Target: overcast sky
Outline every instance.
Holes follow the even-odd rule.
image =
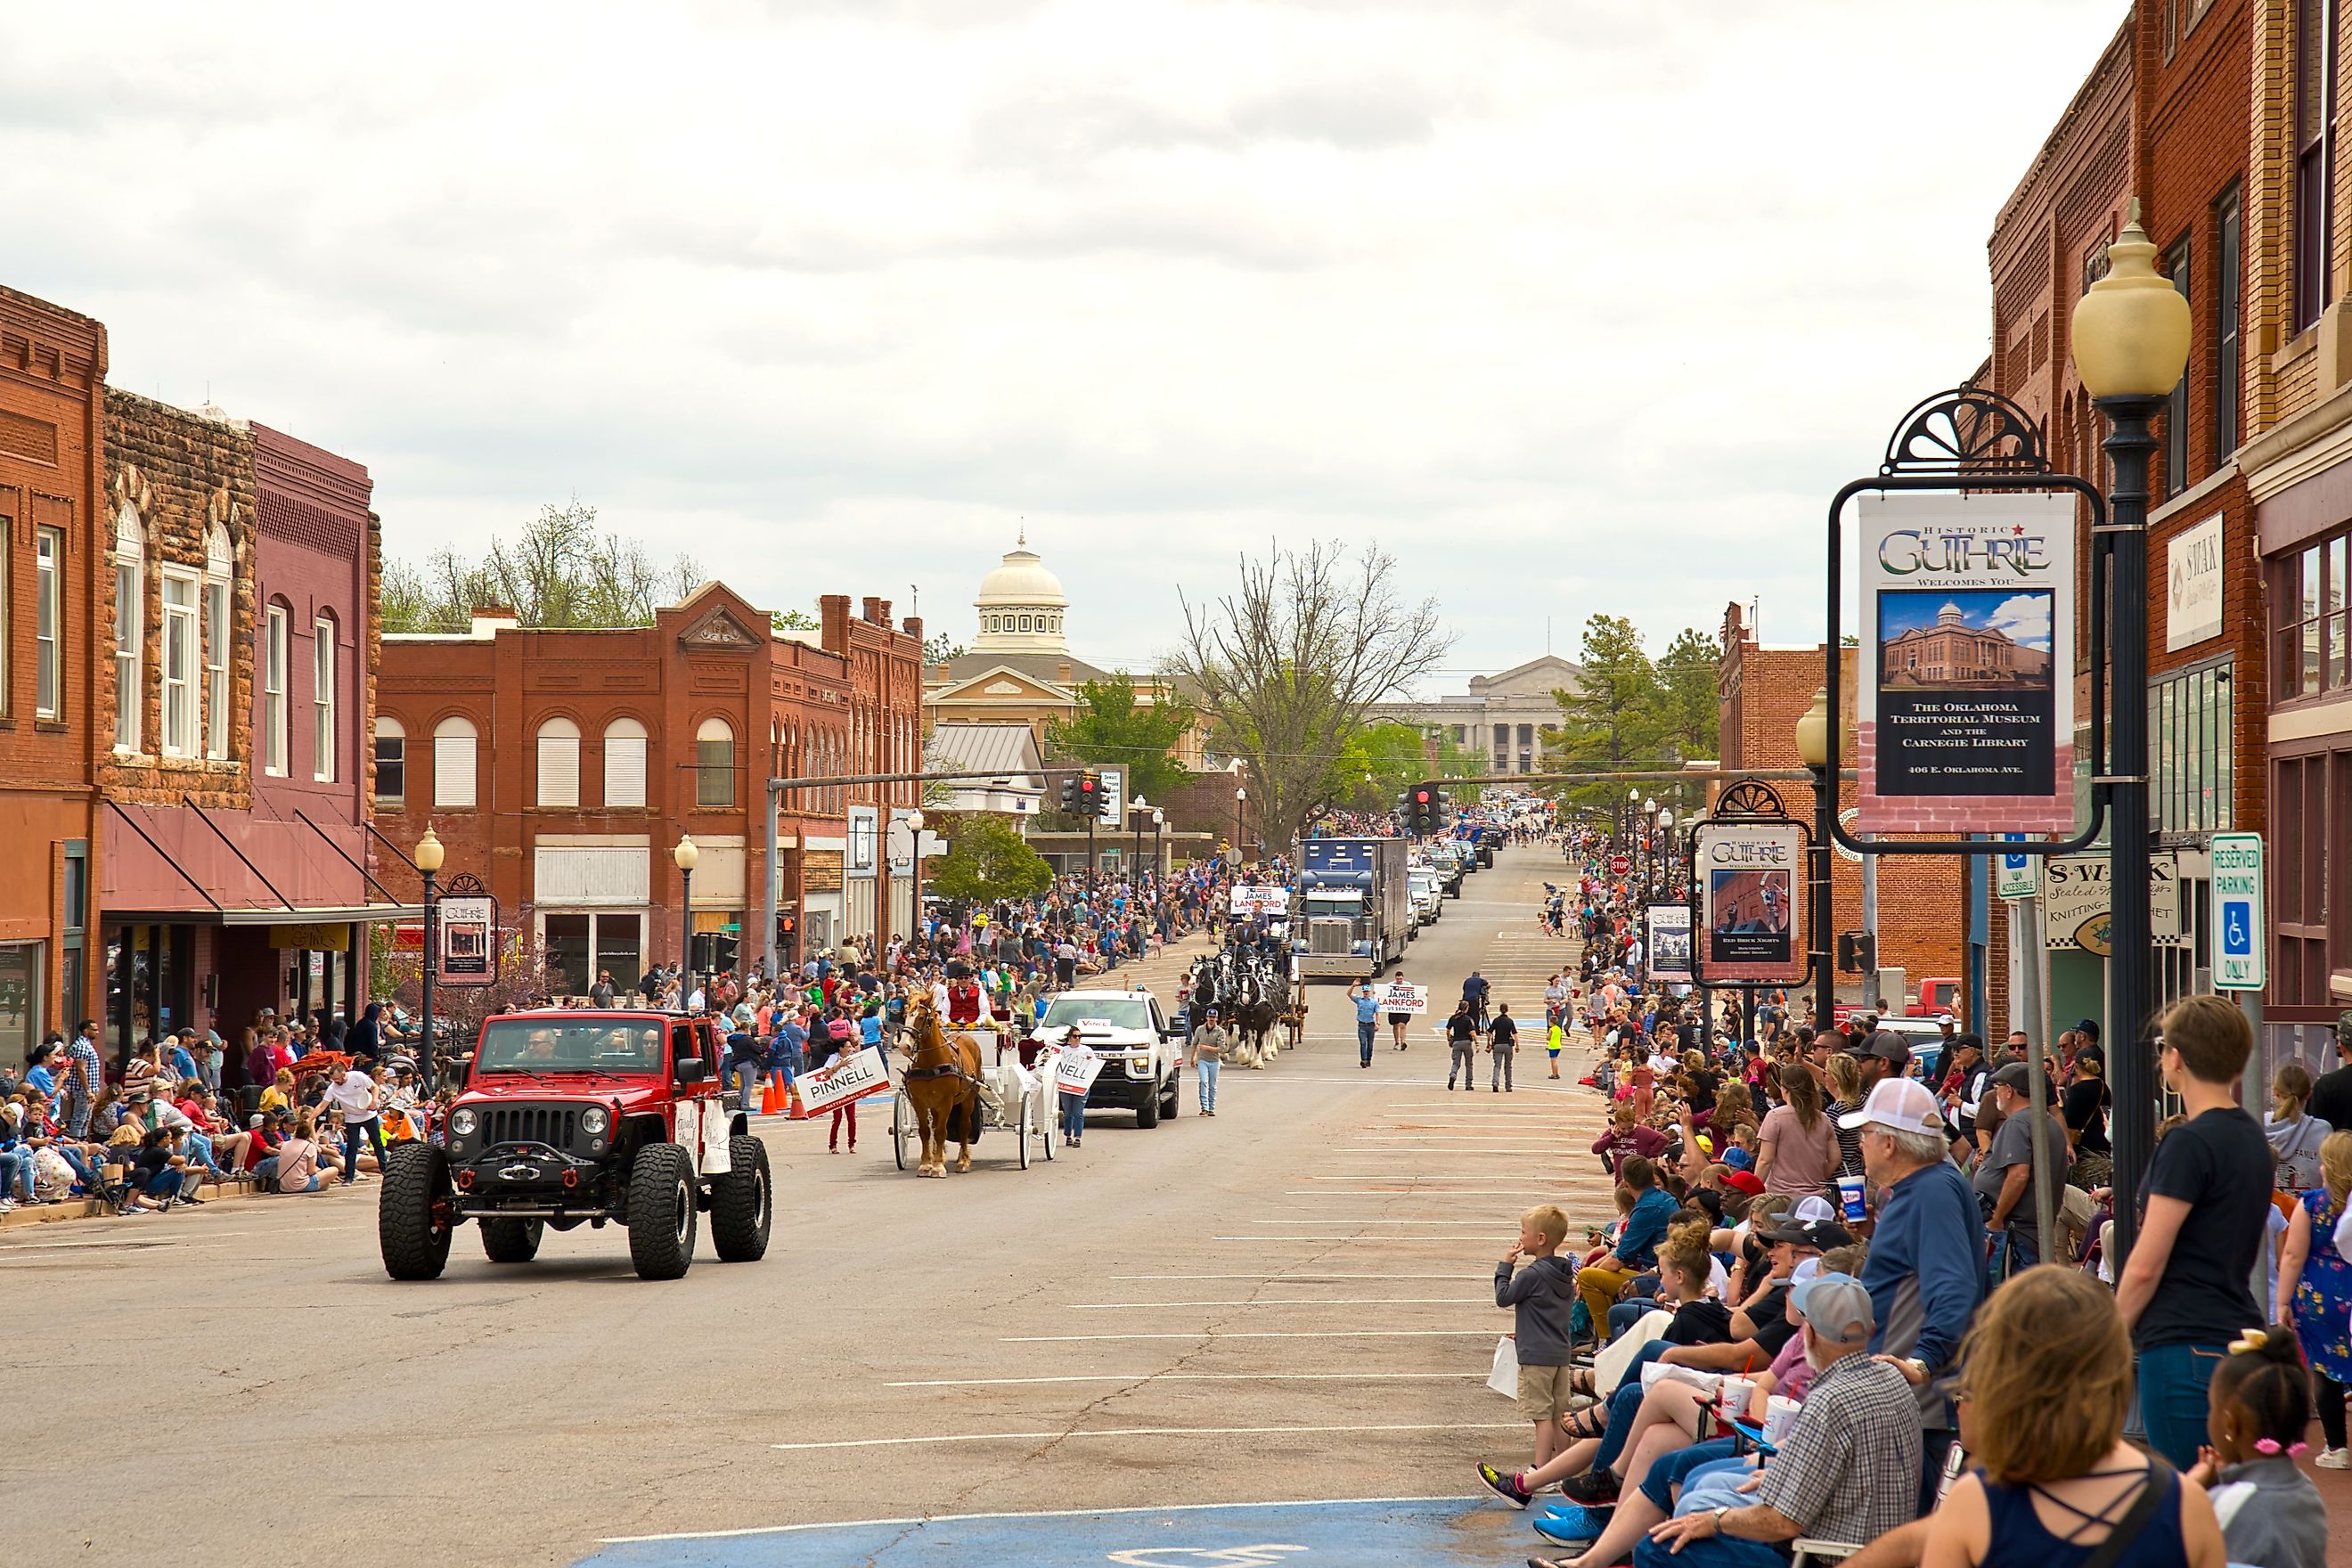
[[[665,554],[684,548],[760,604],[807,605],[823,591],[883,595],[968,641],[973,588],[1020,525],[1067,585],[1074,647],[1094,662],[1146,668],[1176,636],[1179,594],[1223,591],[1238,552],[1320,537],[1379,542],[1461,634],[1445,684],[1575,642],[1592,612],[1629,614],[1655,648],[1685,623],[1713,630],[1727,600],[1759,597],[1768,641],[1819,637],[1822,508],[1840,481],[1872,468],[1903,409],[1969,373],[1987,353],[1986,240],[1995,214],[2126,10],[2123,0],[1986,0],[1958,11],[1907,0],[671,0],[659,4],[116,4],[0,15],[0,186],[11,215],[0,279],[107,321],[116,384],[186,405],[211,399],[366,463],[394,555],[478,542],[574,492]]]

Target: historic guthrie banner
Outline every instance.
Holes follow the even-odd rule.
[[[1859,498],[1863,664],[1857,674],[1857,826],[1864,832],[2071,832],[2074,829],[2073,679],[2075,500],[2069,493],[1895,494]]]

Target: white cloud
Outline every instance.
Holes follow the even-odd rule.
[[[396,29],[350,8],[236,0],[193,8],[151,3],[40,11],[8,30],[18,93],[0,106],[13,214],[5,281],[106,320],[119,384],[190,405],[210,397],[368,463],[395,553],[467,542],[574,491],[661,548],[678,540],[757,599],[800,604],[820,590],[922,596],[933,624],[969,636],[969,593],[1023,518],[1070,590],[1080,650],[1107,660],[1148,660],[1176,629],[1176,588],[1221,589],[1234,552],[1314,536],[1380,540],[1461,628],[1460,672],[1510,665],[1601,611],[1632,615],[1655,643],[1757,595],[1776,641],[1818,636],[1822,506],[1841,481],[1874,467],[1895,417],[1981,360],[1989,316],[1983,244],[1995,213],[2120,18],[2112,0],[1987,0],[1962,28],[1918,7],[1802,0],[1738,9],[1709,0],[1461,0],[1446,5],[1319,0],[791,0],[412,5]]]
[[[2021,646],[2046,650],[2053,645],[2053,601],[2049,594],[2028,594],[2010,597],[1995,607],[1986,621],[1989,628],[2002,632]]]

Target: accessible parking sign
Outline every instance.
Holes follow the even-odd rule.
[[[2214,835],[2210,852],[2212,913],[2208,963],[2216,990],[2260,991],[2265,986],[2267,939],[2263,879],[2263,854],[2261,836],[2250,832]]]

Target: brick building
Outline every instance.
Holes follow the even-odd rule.
[[[396,896],[368,879],[366,748],[381,544],[365,468],[276,431],[110,389],[105,395],[107,563],[93,596],[106,675],[97,682],[98,777],[110,819],[99,874],[105,1031],[117,1052],[161,1029],[215,1022],[226,1036],[262,1009],[352,1008],[362,1000],[366,923],[400,915]]]
[[[87,931],[91,910],[90,866],[106,841],[97,788],[97,620],[92,612],[101,552],[92,520],[103,514],[103,389],[109,342],[102,323],[0,287],[0,840],[8,846],[10,874],[0,881],[0,1067],[22,1067],[27,1051],[50,1029],[70,1030],[89,1005]]]
[[[768,862],[766,778],[898,770],[919,747],[921,625],[890,626],[888,604],[871,598],[855,618],[844,595],[825,596],[816,634],[773,632],[771,616],[719,583],[709,583],[641,628],[521,629],[508,611],[480,611],[466,635],[392,635],[382,644],[375,740],[377,825],[394,844],[410,847],[430,823],[448,849],[444,876],[472,873],[500,900],[501,921],[545,955],[558,993],[583,992],[603,968],[625,988],[653,964],[677,960],[690,919],[698,969],[756,965],[772,951],[761,926],[763,877],[775,878],[776,943],[792,958],[873,929],[874,891],[889,886],[879,847],[880,812],[912,808],[915,786],[824,787],[787,792],[778,799],[776,861]],[[688,836],[698,847],[688,910],[673,847]],[[906,930],[909,888],[894,899],[896,929]]]
[[[1757,640],[1743,606],[1734,603],[1725,610],[1719,677],[1721,765],[1727,769],[1773,770],[1801,768],[1794,729],[1822,683],[1826,653],[1822,647],[1767,647]],[[1964,934],[1949,917],[1963,902],[1965,869],[1957,860],[1941,858],[1881,858],[1877,871],[1879,961],[1882,968],[1902,968],[1911,990],[1924,978],[1964,975]],[[1863,868],[1842,854],[1832,855],[1832,939],[1825,944],[1834,957],[1834,932],[1864,930]],[[1841,752],[1849,760],[1853,756],[1853,715],[1858,650],[1847,649],[1842,662],[1841,712],[1847,721]],[[1774,783],[1790,816],[1811,826],[1816,806],[1816,792],[1809,783]],[[1844,1000],[1864,1000],[1863,976],[1840,974],[1838,994]],[[1840,811],[1853,808],[1856,786],[1850,781],[1840,786]],[[1899,1006],[1906,1001],[1888,991],[1887,1002]]]

